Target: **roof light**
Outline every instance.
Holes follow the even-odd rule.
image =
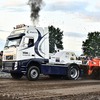
[[[21,28],[27,26],[24,24],[19,24],[21,25],[16,25],[16,29]]]

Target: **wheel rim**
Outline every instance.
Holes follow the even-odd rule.
[[[72,78],[76,78],[78,74],[77,70],[74,68],[70,70],[72,71],[70,73]]]
[[[32,78],[36,78],[38,75],[37,69],[36,71],[34,68],[31,72],[31,76]]]

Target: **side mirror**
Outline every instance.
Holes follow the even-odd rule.
[[[29,38],[26,37],[24,41],[24,44],[28,44]]]
[[[29,38],[25,37],[23,44],[24,47],[27,47],[28,46]]]

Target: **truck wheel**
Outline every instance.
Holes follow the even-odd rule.
[[[26,75],[28,80],[33,81],[37,80],[40,74],[39,68],[35,66],[31,66],[28,70],[27,75]]]
[[[11,76],[15,79],[19,79],[24,75],[21,73],[11,73]]]
[[[70,69],[67,69],[67,78],[71,80],[77,80],[79,78],[80,72],[79,68],[75,65],[73,65],[68,68]]]

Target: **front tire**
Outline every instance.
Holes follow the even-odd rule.
[[[70,80],[77,80],[78,79],[80,75],[80,71],[78,67],[79,66],[73,65],[71,65],[67,70],[67,78]]]
[[[27,74],[28,75],[26,75],[28,80],[33,81],[37,80],[39,78],[40,72],[39,68],[35,66],[30,66],[32,67],[29,67]]]
[[[11,73],[11,76],[15,79],[20,79],[23,75],[23,73]]]

